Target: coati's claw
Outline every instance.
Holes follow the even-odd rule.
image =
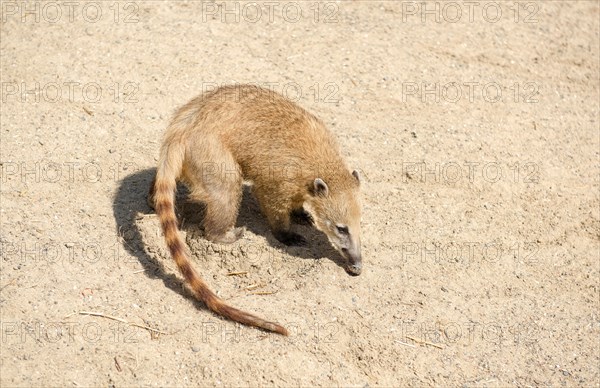
[[[302,236],[297,233],[280,231],[273,234],[278,241],[288,246],[300,246],[306,244],[306,239]]]

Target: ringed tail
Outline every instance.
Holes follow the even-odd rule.
[[[193,267],[188,257],[187,248],[179,233],[174,206],[176,186],[176,180],[181,172],[185,151],[185,145],[179,138],[165,144],[162,149],[153,188],[154,204],[169,251],[181,273],[197,299],[201,301],[212,311],[231,320],[287,336],[288,332],[284,327],[276,323],[270,322],[251,314],[228,305],[214,293],[212,292]]]

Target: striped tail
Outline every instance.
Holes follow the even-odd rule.
[[[176,180],[181,172],[185,151],[185,147],[182,141],[171,139],[175,141],[166,142],[162,147],[160,159],[153,187],[149,195],[153,198],[154,207],[160,221],[162,230],[169,250],[179,269],[196,298],[205,303],[208,308],[219,315],[240,323],[285,335],[289,334],[287,330],[280,325],[265,320],[253,315],[230,306],[213,293],[192,266],[187,253],[187,247],[179,234],[174,206],[176,186]],[[152,198],[148,198],[151,203]]]

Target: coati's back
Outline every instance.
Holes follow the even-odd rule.
[[[295,183],[304,183],[314,177],[317,170],[323,178],[335,187],[341,175],[352,181],[349,171],[340,155],[339,147],[335,139],[319,119],[301,107],[280,94],[270,90],[250,85],[233,85],[223,87],[200,96],[191,102],[190,111],[196,111],[198,119],[191,134],[191,145],[196,144],[200,148],[205,144],[207,136],[216,135],[230,150],[241,168],[245,178],[256,182],[268,179],[265,168],[272,174],[286,174],[285,178],[294,177]]]

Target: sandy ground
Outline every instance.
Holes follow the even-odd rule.
[[[599,5],[594,1],[435,3],[346,1],[342,2],[205,3],[188,1],[78,2],[2,2],[1,47],[1,377],[1,386],[424,386],[600,386],[599,256],[600,252],[599,177]],[[245,195],[238,223],[248,228],[244,239],[232,245],[211,244],[202,238],[198,209],[179,198],[180,217],[194,263],[214,290],[233,304],[286,325],[293,334],[286,339],[220,319],[191,298],[165,248],[156,218],[144,200],[156,164],[161,135],[173,111],[192,97],[217,85],[251,82],[282,92],[322,118],[338,138],[349,164],[363,173],[363,275],[350,278],[338,264],[340,259],[321,234],[300,226],[311,242],[304,248],[286,248],[274,240],[251,195]]]

